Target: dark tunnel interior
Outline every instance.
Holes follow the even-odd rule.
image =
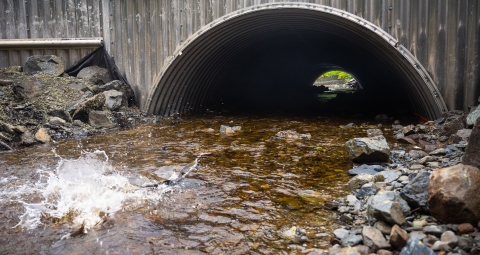
[[[272,9],[253,12],[233,18],[206,31],[190,42],[186,42],[186,46],[167,69],[158,84],[149,107],[150,112],[163,115],[187,114],[210,109],[221,111],[259,113],[289,113],[356,114],[373,115],[385,113],[391,116],[418,114],[431,119],[439,116],[440,112],[435,103],[433,97],[412,65],[388,42],[368,29],[344,18],[322,12],[303,9]],[[318,100],[317,95],[322,92],[312,85],[319,75],[329,70],[343,70],[353,75],[364,89],[352,94],[343,94],[326,103]]]

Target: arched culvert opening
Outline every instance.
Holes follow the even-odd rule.
[[[327,71],[334,66],[353,74],[361,83],[364,88],[363,93],[355,103],[361,105],[366,103],[373,104],[372,109],[385,109],[390,108],[412,113],[416,113],[431,119],[438,117],[447,108],[428,74],[412,55],[392,37],[376,26],[354,15],[334,8],[311,4],[278,3],[257,6],[232,13],[211,23],[189,38],[179,49],[171,60],[156,77],[146,105],[148,112],[162,115],[181,114],[203,109],[207,106],[224,104],[228,107],[255,110],[284,108],[301,110],[311,109],[315,94],[310,91],[311,85],[321,72]]]

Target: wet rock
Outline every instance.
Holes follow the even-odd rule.
[[[58,117],[50,117],[49,122],[50,125],[55,127],[64,126],[66,123],[67,122],[63,119]]]
[[[317,205],[322,204],[325,202],[325,197],[319,192],[314,191],[310,190],[303,190],[299,192],[298,191],[298,195],[305,201],[311,204]]]
[[[367,129],[367,135],[368,137],[372,137],[376,136],[383,135],[383,132],[379,129]]]
[[[294,243],[302,243],[307,241],[308,240],[305,234],[306,233],[305,230],[298,228],[295,226],[292,227],[280,233],[280,236],[284,239]]]
[[[347,247],[343,248],[337,247],[331,247],[333,248],[329,248],[328,255],[364,255],[359,252],[357,247]]]
[[[411,150],[408,152],[408,156],[409,156],[411,160],[413,160],[417,159],[422,158],[429,155],[429,154],[421,150]]]
[[[355,176],[351,179],[349,181],[347,184],[351,191],[354,191],[360,188],[365,184],[370,182],[374,182],[375,178],[373,175],[367,174],[360,174]]]
[[[134,104],[133,103],[134,97],[134,93],[131,87],[127,84],[121,81],[117,80],[113,80],[113,81],[107,83],[99,86],[99,91],[103,92],[106,91],[111,90],[115,90],[120,92],[123,93],[123,97],[122,101],[125,106]]]
[[[405,247],[401,250],[400,255],[415,255],[419,254],[424,255],[435,255],[435,252],[431,249],[423,244],[420,240],[414,238],[410,238]]]
[[[368,207],[367,211],[370,218],[372,217],[378,220],[382,220],[391,224],[396,224],[400,225],[405,222],[405,218],[404,218],[402,206],[396,201],[396,197],[395,192],[389,191],[379,191],[375,196],[371,197],[367,203],[367,207]]]
[[[123,104],[123,93],[115,90],[110,90],[103,92],[104,95],[106,100],[105,101],[105,106],[110,110],[118,110]]]
[[[78,72],[77,78],[79,78],[87,80],[94,84],[101,85],[105,84],[111,81],[109,74],[107,69],[96,66],[91,66],[83,68],[79,73]]]
[[[392,227],[388,224],[382,221],[377,221],[374,225],[375,229],[376,228],[382,232],[382,234],[386,235],[390,235],[391,231],[392,231]]]
[[[477,119],[476,123],[473,129],[468,142],[468,146],[465,151],[465,154],[462,163],[466,165],[476,166],[474,167],[480,168],[480,119]]]
[[[84,116],[89,114],[90,111],[97,110],[102,110],[105,103],[105,95],[102,93],[100,93],[96,95],[79,104],[76,108],[76,109],[72,116],[73,119],[80,118],[84,117]]]
[[[406,246],[409,236],[405,230],[401,229],[398,225],[394,225],[391,230],[390,235],[389,244],[393,247],[397,249],[401,249]]]
[[[403,188],[400,192],[400,196],[413,208],[422,208],[423,210],[427,210],[428,192],[427,188],[430,180],[430,172],[424,171],[420,173]]]
[[[355,162],[361,163],[374,162],[388,162],[390,154],[390,149],[386,140],[384,136],[375,136],[377,137],[365,138],[355,138],[348,141],[345,145],[346,150],[350,159]]]
[[[477,107],[473,112],[469,113],[466,119],[467,126],[471,126],[475,124],[476,120],[480,118],[480,107]]]
[[[106,111],[90,111],[89,114],[89,123],[92,127],[99,128],[110,128],[115,127],[115,125],[110,119],[110,113]]]
[[[288,139],[297,140],[295,139],[300,139],[307,140],[311,139],[311,135],[309,133],[305,134],[300,134],[295,131],[291,130],[288,130],[284,131],[279,131],[275,136],[275,138]]]
[[[377,229],[373,227],[369,226],[364,226],[362,230],[362,237],[364,245],[370,247],[372,251],[376,251],[380,249],[388,249],[391,247],[390,245],[386,240],[382,233]]]
[[[35,136],[35,140],[41,143],[45,144],[50,142],[51,140],[51,138],[48,132],[45,128],[41,128],[36,132]]]
[[[19,142],[23,145],[28,146],[35,144],[36,140],[35,142],[34,136],[29,132],[31,131],[26,130],[20,137],[21,141]]]
[[[221,125],[220,129],[220,133],[226,135],[232,135],[236,133],[237,132],[241,131],[241,126],[235,126],[231,127],[229,126]]]
[[[460,235],[473,233],[475,230],[472,224],[468,223],[460,223],[462,224],[458,224],[457,229],[457,233]]]
[[[441,241],[447,243],[447,245],[451,247],[451,248],[455,248],[457,245],[458,241],[458,237],[451,231],[445,231],[441,236]]]
[[[360,166],[349,170],[348,169],[348,174],[351,175],[365,174],[374,175],[378,173],[379,172],[384,171],[384,169],[382,166],[378,165],[368,165],[364,164]]]
[[[480,170],[476,167],[460,164],[446,168],[433,170],[428,187],[428,206],[432,215],[441,222],[458,223],[463,223],[468,222],[476,225],[480,218],[480,202],[478,194],[480,194]]]
[[[64,72],[65,68],[64,61],[60,57],[53,55],[35,55],[29,57],[26,62],[23,69],[26,74],[31,75],[39,73],[45,73],[49,74],[53,76],[60,76]]]

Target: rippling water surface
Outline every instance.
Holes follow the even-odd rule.
[[[328,247],[329,235],[337,226],[334,212],[322,208],[323,203],[346,195],[347,171],[352,165],[342,147],[349,138],[365,135],[365,128],[340,128],[351,121],[359,125],[361,121],[318,117],[312,118],[211,117],[166,120],[157,123],[140,125],[130,129],[111,131],[106,134],[27,148],[13,152],[0,152],[0,254],[304,254],[310,249]],[[279,234],[293,226],[305,229],[309,241],[302,244],[293,244]],[[185,180],[169,186],[162,183],[173,174],[197,160],[198,164]],[[288,140],[275,138],[276,133],[284,130],[293,130],[302,134],[311,133],[311,140]],[[219,133],[220,125],[241,126],[242,130],[229,137]]]

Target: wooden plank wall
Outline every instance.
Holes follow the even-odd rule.
[[[64,37],[68,38],[91,37],[103,37],[108,50],[114,57],[119,68],[134,87],[137,97],[141,103],[145,102],[153,80],[178,47],[189,37],[201,28],[214,20],[237,10],[261,4],[283,2],[279,0],[72,0],[0,0],[0,39],[6,39]],[[479,61],[480,55],[480,0],[425,0],[419,1],[399,0],[289,0],[286,2],[306,2],[326,5],[345,10],[366,19],[380,27],[396,38],[416,56],[435,80],[450,109],[466,109],[468,105],[473,104],[480,93]],[[69,67],[92,49],[46,50],[40,49],[27,51],[0,51],[0,67],[8,65],[22,65],[29,55],[38,54],[55,54],[61,56]]]

